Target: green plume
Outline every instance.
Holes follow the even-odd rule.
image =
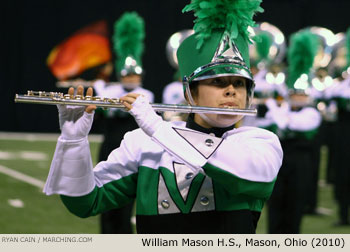
[[[117,56],[116,67],[118,72],[122,69],[125,63],[125,59],[129,56],[132,56],[137,62],[139,66],[142,66],[142,56],[144,49],[144,44],[143,42],[145,37],[144,24],[144,20],[135,12],[126,12],[115,22],[114,27],[114,32],[113,39],[114,49]]]
[[[183,12],[193,11],[196,18],[194,27],[193,28],[196,34],[196,38],[198,39],[197,50],[201,47],[205,40],[208,39],[215,30],[223,30],[229,34],[231,40],[233,41],[237,38],[239,33],[247,42],[250,42],[248,29],[248,26],[254,27],[255,23],[252,19],[254,14],[257,12],[263,12],[263,10],[260,6],[261,0],[192,0],[183,10]]]
[[[345,44],[346,52],[346,67],[345,71],[350,65],[350,28],[348,28],[346,32]]]
[[[308,74],[313,66],[314,59],[317,53],[319,47],[320,41],[318,37],[314,34],[309,31],[305,30],[292,34],[290,41],[290,44],[287,55],[288,65],[288,76],[287,85],[292,88],[297,79],[303,74]]]
[[[258,56],[258,61],[264,60],[268,60],[268,55],[273,41],[271,36],[268,32],[262,31],[261,32],[256,35],[255,35],[253,39],[256,41],[255,43]]]

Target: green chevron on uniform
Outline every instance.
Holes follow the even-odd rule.
[[[131,202],[137,191],[137,215],[158,215],[158,190],[159,176],[163,176],[168,190],[174,201],[182,213],[189,213],[193,206],[205,176],[203,174],[199,174],[194,178],[185,203],[177,186],[174,173],[163,167],[157,169],[141,166],[139,172],[105,184],[101,187],[95,187],[93,191],[88,194],[83,196],[75,197],[61,195],[61,199],[71,212],[82,218],[96,215],[102,212],[125,205]],[[225,173],[219,172],[220,169],[207,163],[203,168],[205,169],[207,174],[211,176],[215,176],[217,181],[213,181],[213,185],[215,200],[215,208],[219,211],[224,211],[246,209],[257,211],[261,211],[265,201],[256,197],[266,197],[271,193],[275,181],[267,183],[261,182],[253,182],[239,178],[229,173]],[[130,190],[130,184],[135,185]],[[254,192],[255,196],[251,196]]]

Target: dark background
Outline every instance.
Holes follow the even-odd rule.
[[[1,48],[0,67],[0,104],[3,111],[0,123],[0,131],[41,132],[58,132],[58,119],[56,107],[30,104],[15,104],[13,100],[16,92],[22,94],[29,90],[59,91],[55,86],[56,79],[46,66],[46,58],[53,47],[79,29],[93,22],[103,19],[107,20],[111,32],[114,22],[126,11],[136,11],[144,18],[146,30],[145,51],[143,58],[143,66],[146,72],[143,85],[155,93],[156,102],[161,102],[161,94],[165,85],[172,81],[174,70],[169,64],[166,58],[165,47],[168,38],[174,33],[182,29],[189,29],[193,27],[193,13],[182,14],[181,10],[190,0],[100,0],[96,1],[88,0],[66,0],[34,1],[5,0],[0,6],[0,44]],[[308,26],[321,26],[329,29],[336,33],[345,31],[350,25],[350,0],[265,0],[262,4],[265,12],[256,16],[255,21],[267,21],[276,26],[288,37],[291,33]],[[98,128],[93,128],[93,131],[98,132]]]

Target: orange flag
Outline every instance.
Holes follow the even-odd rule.
[[[90,68],[106,63],[111,60],[112,55],[108,35],[108,30],[106,21],[99,21],[81,29],[52,49],[47,59],[47,64],[54,76],[60,80],[65,80],[78,75]]]

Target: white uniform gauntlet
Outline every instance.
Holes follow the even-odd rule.
[[[149,136],[151,137],[162,124],[165,123],[161,117],[161,116],[157,115],[156,113],[145,96],[139,95],[141,96],[138,96],[134,103],[132,103],[133,108],[128,112],[135,118],[135,119],[140,128]]]
[[[93,121],[94,113],[89,113],[85,112],[85,108],[80,106],[75,106],[57,105],[59,113],[59,123],[61,131],[61,138],[67,140],[78,140],[83,138],[87,136],[92,126]]]

